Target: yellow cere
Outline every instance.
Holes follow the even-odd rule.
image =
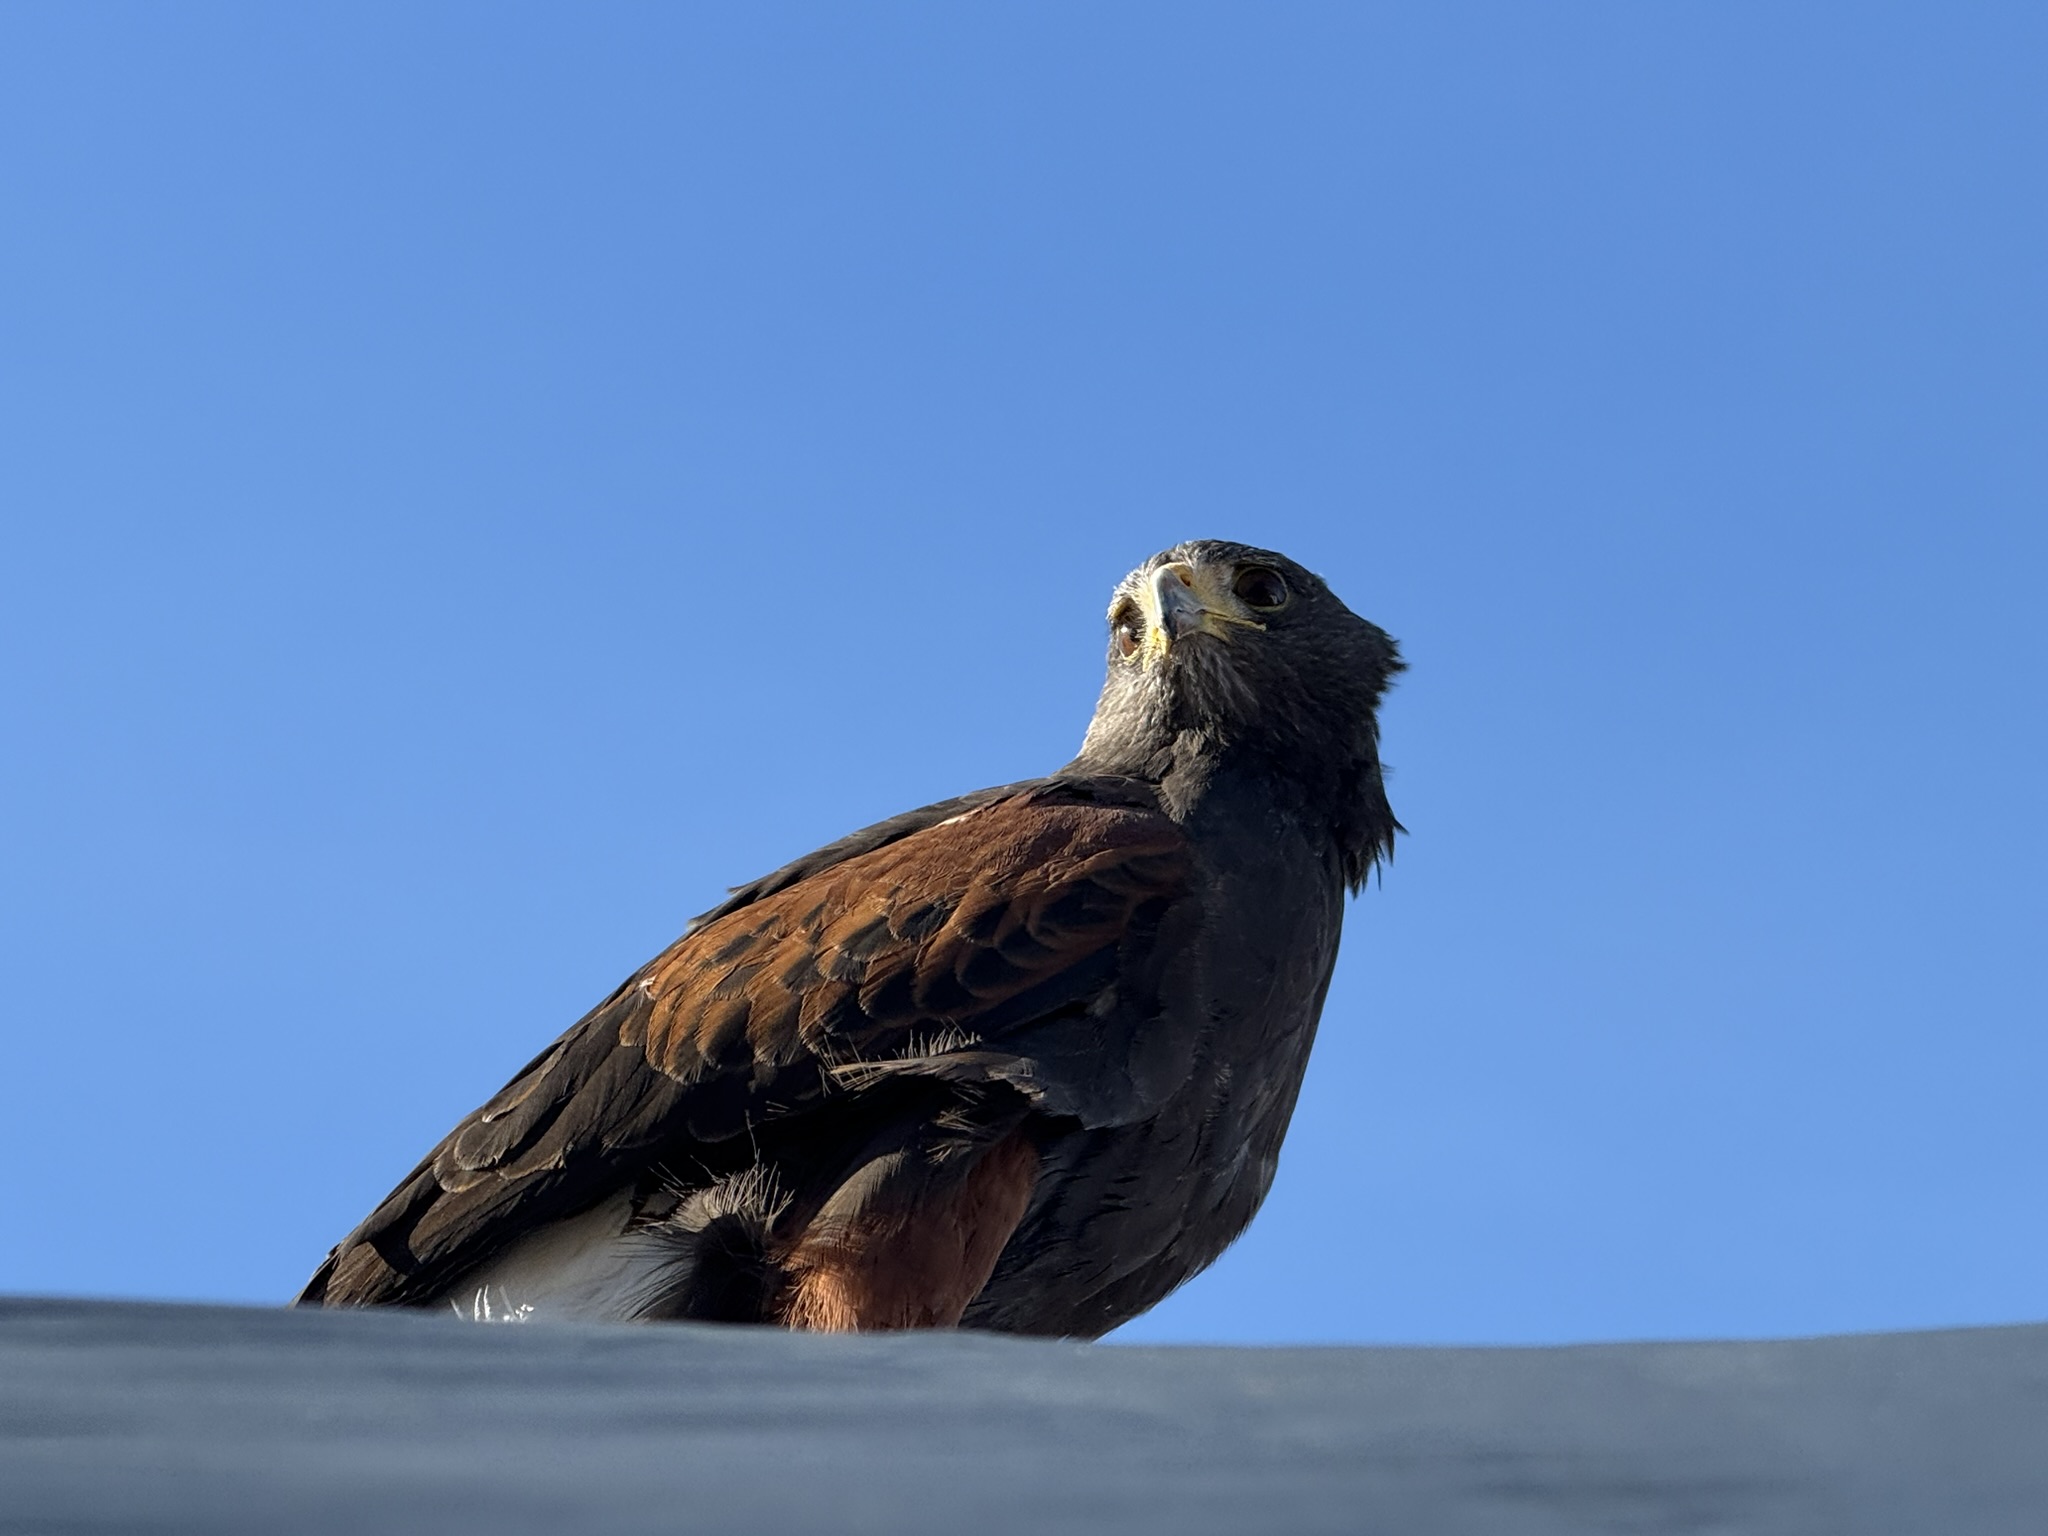
[[[1200,607],[1199,631],[1226,640],[1231,626],[1262,630],[1267,626],[1250,616],[1250,609],[1229,589],[1233,568],[1208,565],[1183,565],[1178,568],[1188,573],[1187,587]],[[1170,652],[1172,641],[1164,627],[1158,592],[1154,579],[1139,580],[1133,594],[1145,617],[1146,627],[1142,650],[1135,660],[1148,669],[1158,664]]]

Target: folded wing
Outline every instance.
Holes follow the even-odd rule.
[[[948,1091],[1003,1091],[1036,1113],[1102,1124],[1139,1112],[1185,1070],[1192,1043],[1160,1037],[1161,996],[1175,979],[1159,961],[1201,919],[1193,857],[1181,831],[1159,810],[1148,786],[1125,780],[1078,779],[1021,786],[960,812],[884,823],[879,844],[850,839],[745,891],[654,959],[464,1120],[329,1258],[299,1299],[328,1305],[426,1304],[526,1234],[656,1177],[687,1181],[691,1168],[733,1168],[769,1127],[775,1144],[796,1147],[813,1124],[844,1140],[850,1121],[941,1112]],[[980,1191],[963,1209],[1021,1209],[1009,1188]],[[833,1191],[818,1188],[796,1202],[798,1211],[830,1210]],[[1012,1136],[1002,1167],[1028,1167]]]

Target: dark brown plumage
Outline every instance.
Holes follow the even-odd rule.
[[[1395,826],[1381,787],[1375,706],[1398,661],[1394,645],[1290,560],[1245,546],[1206,541],[1163,552],[1124,581],[1112,602],[1110,673],[1081,754],[1060,774],[942,802],[857,833],[736,892],[617,990],[457,1128],[326,1260],[299,1300],[328,1305],[450,1305],[469,1316],[692,1317],[828,1329],[966,1325],[1091,1338],[1138,1313],[1211,1261],[1248,1221],[1267,1190],[1335,958],[1344,894],[1388,851]]]

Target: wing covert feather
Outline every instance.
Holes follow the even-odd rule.
[[[840,865],[694,931],[655,960],[636,982],[652,1005],[626,1029],[654,1067],[685,1084],[750,1065],[758,1077],[807,1057],[834,1064],[899,1049],[908,1032],[956,1030],[987,1039],[1009,1003],[1117,945],[1140,908],[1182,896],[1189,884],[1189,852],[1179,828],[1157,811],[1124,806],[1079,805],[1021,797],[972,812]]]

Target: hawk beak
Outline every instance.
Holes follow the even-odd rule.
[[[1168,645],[1201,628],[1208,611],[1195,589],[1195,573],[1190,565],[1178,562],[1160,568],[1151,577],[1148,608],[1153,627],[1161,631]]]
[[[1224,639],[1232,626],[1262,628],[1227,590],[1228,569],[1175,562],[1159,567],[1140,585],[1137,595],[1147,620],[1144,662],[1154,665],[1190,634],[1203,633]]]

